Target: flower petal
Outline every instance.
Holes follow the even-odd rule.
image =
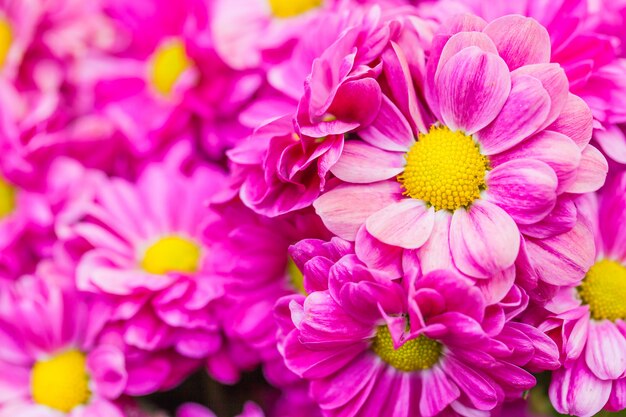
[[[367,185],[357,185],[343,184],[320,196],[313,204],[314,208],[328,229],[341,238],[353,241],[360,226],[364,224],[368,217],[380,210],[394,203],[402,198],[401,185],[396,181],[391,180]]]
[[[343,151],[339,159],[331,169],[332,173],[341,180],[350,183],[370,183],[389,179],[403,172],[405,163],[404,154],[399,152],[391,152],[383,150],[363,142],[353,141],[349,141],[345,143]]]
[[[615,324],[607,320],[590,322],[585,358],[587,364],[590,370],[599,378],[603,380],[613,380],[621,377],[626,370],[626,340],[617,328]]]
[[[511,75],[523,74],[532,76],[540,81],[548,93],[551,99],[551,104],[550,111],[546,120],[539,130],[553,123],[561,113],[568,100],[569,92],[569,83],[566,75],[563,69],[558,64],[550,63],[542,64],[526,65],[515,70]]]
[[[535,19],[518,15],[507,15],[494,20],[486,26],[483,32],[488,35],[494,42],[498,49],[498,53],[507,64],[511,71],[525,65],[546,63],[550,62],[551,50],[550,38],[547,30],[540,24]]]
[[[604,407],[608,400],[611,392],[611,381],[603,381],[595,377],[588,368],[583,360],[578,360],[571,368],[562,368],[553,372],[552,379],[549,390],[551,402],[558,412],[581,417],[590,417],[596,414]]]
[[[462,272],[475,277],[486,278],[511,266],[514,262],[518,254],[520,243],[520,236],[515,222],[504,210],[493,204],[483,200],[476,200],[468,210],[459,209],[454,212],[450,229],[450,247],[455,264]]]
[[[445,409],[449,404],[457,399],[461,394],[459,389],[448,377],[440,366],[436,366],[429,370],[422,373],[422,388],[420,404],[420,415],[430,417],[436,415]]]
[[[570,231],[547,239],[526,239],[526,250],[533,264],[533,269],[539,279],[549,284],[561,286],[566,285],[575,285],[579,283],[594,262],[595,254],[594,238],[592,232],[581,221]]]
[[[582,194],[596,191],[604,185],[609,168],[606,158],[593,145],[588,145],[582,152],[582,156],[578,170],[576,172],[576,176],[573,182],[567,187],[566,191],[572,193]]]
[[[372,124],[360,131],[358,136],[364,141],[383,150],[402,152],[407,152],[414,141],[414,135],[408,122],[399,109],[392,103],[390,99],[383,95],[380,109]]]
[[[424,202],[415,199],[407,198],[388,206],[369,217],[366,222],[367,231],[380,241],[387,244],[401,247],[407,249],[415,249],[421,247],[428,239],[434,227],[434,207],[427,208]]]
[[[581,149],[585,147],[591,139],[593,128],[593,118],[592,113],[588,105],[579,97],[570,93],[564,107],[558,117],[547,129],[553,131],[561,133],[571,138]]]
[[[568,137],[556,132],[546,131],[542,131],[511,149],[492,158],[492,164],[496,166],[504,162],[512,159],[523,158],[535,159],[546,163],[554,170],[559,180],[559,184],[557,192],[560,193],[575,180],[576,172],[581,160],[581,152],[577,145]]]
[[[515,74],[511,79],[512,85],[511,92],[501,111],[490,125],[475,133],[484,154],[492,155],[509,149],[537,131],[547,118],[550,108],[550,97],[539,80],[529,76]]]
[[[527,159],[518,159],[504,163],[488,173],[487,180],[489,200],[501,207],[519,224],[530,224],[538,222],[547,216],[556,204],[556,192],[558,180],[553,170],[546,164],[539,161]]]
[[[440,72],[439,77],[435,80],[439,96],[441,115],[445,124],[453,130],[462,130],[468,134],[472,134],[491,123],[501,110],[509,94],[511,87],[509,70],[503,60],[496,55],[485,52],[477,47],[473,46],[464,49],[449,59]]]

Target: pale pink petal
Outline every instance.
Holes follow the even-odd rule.
[[[447,211],[442,210],[435,212],[435,221],[433,230],[429,239],[419,250],[419,265],[423,274],[426,274],[432,271],[442,269],[453,269],[454,267],[450,251],[449,236],[450,225],[452,217],[451,213]]]
[[[552,237],[544,239],[527,239],[526,244],[526,250],[532,262],[534,271],[539,279],[549,284],[561,286],[578,284],[587,272],[595,260],[595,249],[593,233],[580,221],[571,231]]]
[[[519,159],[510,161],[498,166],[488,173],[487,180],[488,192],[487,190],[488,199],[502,208],[519,224],[531,224],[539,221],[546,217],[555,206],[556,202],[556,192],[558,180],[553,170],[546,164],[540,161],[525,159]]]
[[[553,123],[561,113],[568,100],[569,92],[569,83],[564,71],[558,64],[551,63],[547,64],[541,64],[527,65],[514,70],[513,75],[520,74],[529,75],[539,80],[548,93],[551,99],[551,104],[550,111],[546,120],[539,130]]]
[[[464,49],[449,59],[441,70],[436,82],[440,104],[441,115],[446,126],[453,130],[461,130],[468,134],[472,134],[491,123],[501,110],[509,94],[511,87],[509,70],[503,60],[495,54],[485,52],[479,48],[472,46]]]
[[[450,247],[455,265],[464,273],[479,278],[486,278],[511,266],[514,262],[518,254],[520,243],[520,234],[514,221],[504,210],[489,202],[482,200],[477,200],[467,210],[462,208],[454,212],[450,229]]]
[[[559,180],[557,193],[564,191],[574,180],[576,175],[576,171],[580,163],[581,153],[577,145],[568,137],[559,133],[548,131],[542,131],[523,142],[513,148],[495,156],[491,160],[493,165],[496,166],[506,161],[513,159],[535,159],[546,163],[554,170]]]
[[[510,94],[501,111],[492,123],[476,133],[476,137],[484,154],[489,155],[497,154],[514,146],[537,131],[545,121],[550,109],[550,98],[540,81],[532,77],[523,75],[513,75],[511,79],[512,86]]]
[[[622,164],[626,164],[626,136],[619,126],[610,126],[605,131],[597,130],[594,133],[594,137],[604,152],[613,160]]]
[[[525,17],[520,15],[508,15],[494,20],[485,27],[484,31],[494,42],[498,49],[499,54],[507,64],[511,71],[525,65],[547,63],[550,61],[551,49],[550,38],[547,30],[532,18]]]
[[[339,159],[331,169],[331,171],[336,177],[345,182],[365,184],[389,179],[403,172],[405,164],[404,153],[386,151],[365,143],[357,141],[347,141]]]
[[[404,116],[396,106],[392,103],[390,99],[383,94],[380,109],[374,121],[370,125],[359,132],[359,137],[366,142],[381,149],[399,152],[406,152],[414,142],[414,135],[408,122]]]
[[[415,249],[421,247],[429,238],[434,226],[434,208],[428,208],[424,202],[415,199],[407,198],[388,206],[378,211],[368,218],[366,222],[367,231],[383,243],[408,249]]]
[[[611,381],[603,381],[594,376],[583,361],[578,359],[572,367],[568,368],[562,368],[553,372],[549,392],[551,402],[558,412],[583,417],[591,417],[600,411],[608,401],[611,391]]]
[[[591,371],[599,378],[603,380],[610,380],[620,378],[626,370],[626,340],[617,328],[615,324],[607,320],[601,321],[591,321],[590,323],[585,356],[586,363]]]
[[[403,198],[400,184],[396,181],[392,180],[368,185],[355,185],[343,184],[324,194],[315,201],[313,205],[327,228],[336,235],[345,239],[353,241],[360,226],[364,224],[367,218],[376,212],[390,205]]]
[[[600,151],[591,145],[589,145],[582,151],[582,158],[574,180],[566,189],[567,192],[580,194],[593,192],[596,191],[604,185],[609,168],[607,161]]]
[[[486,52],[496,54],[498,53],[496,46],[490,38],[485,33],[473,31],[471,32],[460,32],[451,36],[444,46],[437,64],[437,69],[434,77],[437,78],[439,73],[446,63],[456,54],[466,48],[472,46],[477,47]]]
[[[592,113],[588,105],[579,97],[570,93],[566,103],[559,116],[547,129],[561,133],[571,138],[581,149],[585,147],[591,139],[593,128],[593,118]]]

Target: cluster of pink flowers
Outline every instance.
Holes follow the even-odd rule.
[[[279,394],[245,404],[241,417],[503,417],[536,415],[526,409],[540,373],[550,382],[545,394],[557,412],[581,417],[626,409],[626,3],[622,0],[383,0],[0,0],[0,417],[128,417],[149,415],[137,398],[174,388],[200,369],[222,384],[236,384],[244,373],[258,369]],[[190,402],[179,407],[176,417],[213,417],[213,411]]]

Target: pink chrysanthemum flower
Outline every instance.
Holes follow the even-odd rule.
[[[124,417],[122,410],[114,401],[121,395],[125,387],[127,376],[122,352],[111,346],[95,344],[94,338],[108,313],[96,304],[88,303],[86,298],[74,291],[61,291],[58,286],[45,284],[42,280],[26,277],[19,281],[9,294],[3,293],[3,305],[0,320],[0,411],[1,417],[59,417],[63,416],[76,417],[97,416]]]
[[[495,304],[488,307],[481,293],[470,281],[452,272],[441,270],[422,276],[416,268],[410,268],[403,285],[369,270],[353,255],[347,255],[333,263],[337,251],[312,258],[311,268],[305,270],[305,286],[318,289],[307,295],[284,297],[277,306],[277,317],[282,327],[279,347],[289,368],[311,382],[311,395],[319,403],[324,415],[343,416],[460,416],[472,416],[495,409],[507,398],[519,398],[522,392],[535,384],[535,380],[522,366],[532,370],[553,369],[558,366],[556,345],[546,336],[531,326],[509,321],[515,314],[506,314],[503,308]]]
[[[131,150],[141,155],[165,146],[191,123],[200,123],[196,128],[202,145],[211,157],[218,158],[235,142],[249,134],[250,130],[237,122],[238,112],[248,101],[264,80],[259,71],[233,71],[216,54],[210,32],[212,17],[209,3],[186,0],[176,3],[160,0],[145,0],[130,4],[125,2],[109,1],[105,11],[115,23],[118,34],[118,45],[109,51],[92,53],[77,70],[79,80],[93,89],[96,109],[112,121],[125,137]]]
[[[356,140],[346,141],[341,157],[330,171],[343,183],[320,197],[313,205],[328,228],[341,237],[354,240],[363,224],[368,233],[384,244],[411,250],[427,247],[430,240],[445,232],[449,238],[441,239],[450,252],[455,266],[463,273],[476,278],[485,278],[512,267],[518,255],[522,236],[545,238],[571,229],[572,217],[570,195],[594,191],[603,184],[608,167],[605,158],[590,144],[592,119],[589,109],[581,99],[569,93],[567,77],[558,65],[549,63],[550,41],[546,30],[533,20],[519,16],[507,16],[487,24],[479,17],[459,16],[444,25],[434,40],[424,78],[426,107],[420,107],[420,97],[410,78],[421,76],[408,71],[412,51],[393,46],[382,56],[388,73],[398,75],[387,80],[393,91],[407,92],[393,100],[384,95],[377,119],[367,128],[357,131]],[[564,277],[564,281],[572,282],[580,277]],[[557,210],[565,205],[569,210]]]
[[[241,356],[247,353],[252,356],[246,363],[255,367],[261,361],[264,366],[264,372],[269,382],[278,387],[291,386],[299,379],[285,368],[276,347],[277,326],[273,316],[273,307],[277,300],[283,296],[304,291],[301,273],[288,254],[289,246],[305,238],[325,238],[330,236],[317,216],[311,212],[298,212],[271,219],[258,215],[243,205],[238,198],[212,207],[212,214],[206,224],[205,242],[211,255],[207,265],[224,284],[228,303],[224,310],[224,328],[230,342],[247,346],[248,352],[243,349],[236,359],[242,361]],[[211,374],[222,375],[222,379],[234,383],[240,376],[235,372],[228,378],[230,364],[223,359],[218,361],[210,360],[208,364]]]
[[[597,197],[590,194],[582,204],[594,228],[597,251],[595,263],[587,270],[584,278],[576,287],[564,287],[545,308],[554,315],[545,322],[544,327],[561,345],[564,366],[553,373],[550,389],[550,397],[555,408],[561,413],[587,417],[594,415],[604,408],[614,412],[626,408],[626,303],[626,231],[624,227],[626,215],[626,174],[621,173]]]
[[[197,167],[189,177],[179,171],[159,165],[153,165],[146,168],[135,184],[114,177],[99,187],[94,202],[84,210],[84,216],[71,227],[74,235],[85,240],[88,248],[79,259],[76,268],[77,288],[99,295],[104,299],[112,300],[117,306],[110,320],[106,336],[126,350],[129,366],[129,393],[139,395],[176,384],[196,364],[220,348],[221,342],[215,305],[224,293],[222,285],[207,269],[207,258],[212,255],[202,240],[203,225],[207,212],[206,204],[218,191],[225,178],[222,172],[210,166]]]

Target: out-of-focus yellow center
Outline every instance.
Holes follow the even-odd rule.
[[[169,39],[160,44],[154,53],[152,59],[152,64],[151,81],[155,89],[164,96],[169,96],[179,78],[193,64],[186,52],[184,42],[180,39]]]
[[[193,241],[176,236],[168,236],[159,240],[147,249],[141,264],[142,268],[147,272],[160,275],[172,272],[189,273],[193,273],[197,271],[201,254],[201,248]]]
[[[278,18],[289,18],[297,16],[316,8],[320,7],[323,3],[323,0],[268,0],[273,15]]]
[[[15,187],[10,184],[0,176],[0,218],[4,218],[10,214],[15,210],[16,204],[16,191]]]
[[[298,292],[306,295],[307,293],[304,286],[304,278],[303,274],[290,256],[288,260],[287,271],[289,278],[290,282],[294,289]]]
[[[13,42],[13,31],[8,21],[4,18],[0,16],[0,67],[4,66]]]
[[[488,158],[481,154],[477,145],[472,138],[459,131],[454,132],[444,126],[432,126],[428,133],[419,135],[418,139],[406,154],[406,166],[404,172],[398,176],[398,180],[403,186],[405,195],[424,201],[438,210],[448,210],[453,211],[461,207],[466,207],[476,200],[480,198],[480,192],[486,188],[485,177],[486,171],[490,168]]]
[[[76,407],[87,403],[92,395],[89,389],[89,376],[87,372],[85,354],[77,350],[69,350],[48,360],[36,362],[32,370],[31,380],[32,396],[34,402],[63,412],[68,413]]]
[[[583,302],[589,306],[592,319],[601,320],[607,319],[614,321],[620,319],[626,319],[626,267],[618,262],[605,259],[597,262],[590,268],[582,283],[578,288],[578,292]]]
[[[391,335],[387,326],[380,326],[372,344],[372,350],[384,361],[395,368],[401,371],[408,372],[430,369],[438,362],[441,356],[442,346],[440,343],[425,336],[420,336],[405,343],[399,349],[394,349],[393,341]]]

